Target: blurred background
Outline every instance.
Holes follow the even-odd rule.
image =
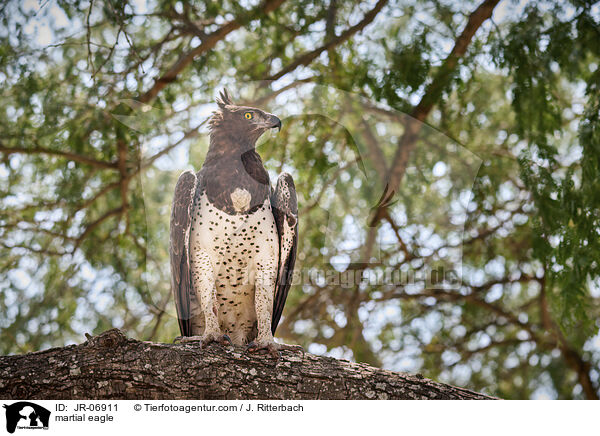
[[[226,86],[236,102],[262,108],[283,118],[282,132],[262,137],[257,147],[273,181],[281,170],[292,173],[299,194],[300,234],[297,274],[277,334],[281,341],[303,345],[309,352],[357,361],[397,371],[419,372],[428,377],[505,398],[598,398],[600,391],[600,87],[600,5],[592,1],[432,0],[327,1],[283,0],[246,1],[96,0],[29,0],[2,2],[0,14],[0,354],[29,352],[83,341],[85,331],[96,334],[115,326],[136,339],[169,342],[179,333],[169,286],[168,225],[173,187],[182,169],[200,168],[208,146],[207,125],[217,93]]]

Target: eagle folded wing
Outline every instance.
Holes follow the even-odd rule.
[[[171,285],[175,301],[179,325],[182,336],[191,336],[190,301],[193,290],[190,269],[189,248],[192,210],[196,189],[199,184],[196,175],[189,170],[182,173],[177,182],[171,211],[170,230],[170,243]]]
[[[282,173],[278,179],[276,187],[271,196],[270,201],[278,232],[279,244],[280,248],[279,253],[279,262],[273,309],[271,329],[274,335],[279,323],[291,284],[296,256],[298,240],[298,211],[296,189],[291,175],[287,173]]]

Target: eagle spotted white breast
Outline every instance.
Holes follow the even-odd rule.
[[[247,351],[266,350],[276,356],[281,349],[301,349],[300,347],[276,343],[273,338],[290,288],[296,255],[298,236],[298,212],[296,191],[291,175],[282,172],[273,191],[269,177],[255,148],[256,141],[267,130],[281,127],[281,121],[276,116],[256,108],[235,105],[225,89],[217,99],[218,109],[210,119],[210,146],[200,172],[184,171],[177,181],[172,207],[170,227],[170,253],[172,284],[182,341],[199,341],[204,345],[213,342],[247,345]]]

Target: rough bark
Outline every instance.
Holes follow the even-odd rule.
[[[111,329],[95,337],[88,337],[86,343],[21,355],[0,356],[0,398],[5,399],[327,399],[493,399],[488,396],[464,389],[432,381],[421,376],[393,372],[337,359],[284,351],[279,361],[267,355],[247,355],[242,347],[230,348],[215,344],[201,349],[196,343],[174,344],[143,342],[126,338],[118,329]]]

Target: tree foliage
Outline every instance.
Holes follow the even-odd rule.
[[[207,147],[206,123],[217,91],[227,86],[237,100],[279,114],[285,125],[280,135],[263,138],[258,149],[272,177],[282,170],[292,172],[298,189],[301,220],[297,283],[292,288],[278,335],[313,351],[400,370],[419,371],[432,378],[506,398],[597,398],[600,391],[600,236],[600,52],[600,8],[596,2],[575,0],[453,2],[449,1],[266,0],[262,2],[63,0],[40,2],[6,2],[0,9],[0,211],[0,352],[19,354],[79,340],[84,331],[98,333],[115,326],[140,339],[169,341],[178,334],[170,292],[167,249],[170,202],[175,180],[183,168],[200,166]]]

